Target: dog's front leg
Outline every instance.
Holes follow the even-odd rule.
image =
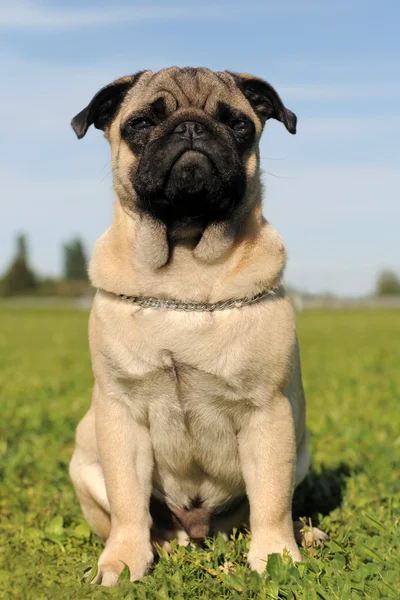
[[[250,508],[251,541],[248,557],[248,561],[251,568],[261,573],[265,569],[269,553],[282,553],[285,547],[295,561],[301,561],[301,556],[295,541],[291,510],[296,462],[296,448],[294,426],[291,407],[288,400],[281,395],[276,397],[265,407],[256,409],[238,435],[240,457]]]
[[[151,519],[149,509],[152,482],[153,456],[150,434],[147,428],[135,421],[129,409],[123,402],[103,395],[100,391],[96,399],[96,433],[101,463],[104,474],[111,515],[111,531],[104,550],[99,559],[97,576],[95,582],[107,586],[116,584],[125,563],[129,568],[132,581],[144,576],[153,560],[153,555],[150,537]]]

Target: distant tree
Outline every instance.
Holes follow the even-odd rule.
[[[27,244],[25,235],[18,235],[16,239],[16,255],[7,271],[4,275],[0,283],[0,292],[2,296],[8,296],[19,295],[32,292],[38,285],[37,279],[33,271],[29,266]]]
[[[80,239],[76,238],[69,243],[65,244],[63,248],[64,252],[64,278],[71,281],[87,281],[88,278],[87,273],[87,261],[83,244]]]
[[[400,280],[398,276],[394,272],[387,270],[381,272],[378,278],[376,285],[376,295],[382,296],[383,295],[400,295]]]

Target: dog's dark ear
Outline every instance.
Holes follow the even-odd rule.
[[[84,137],[89,127],[93,124],[98,129],[105,130],[110,124],[127,91],[132,88],[144,71],[133,75],[123,77],[102,88],[93,98],[87,107],[85,108],[72,119],[71,125],[79,140]]]
[[[293,112],[286,108],[278,94],[270,84],[263,80],[247,74],[242,74],[230,73],[233,77],[237,85],[248,100],[263,123],[267,120],[272,118],[282,122],[290,133],[295,134],[296,132],[297,117]]]

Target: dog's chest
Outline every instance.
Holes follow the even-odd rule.
[[[253,342],[245,323],[239,321],[231,322],[225,317],[215,319],[209,315],[179,315],[177,320],[172,314],[163,319],[156,312],[153,319],[141,319],[138,313],[135,334],[132,338],[125,331],[120,340],[124,347],[115,357],[120,375],[115,383],[124,394],[135,417],[145,419],[150,431],[155,461],[154,484],[172,504],[183,506],[197,496],[211,506],[220,506],[242,492],[244,488],[238,452],[237,433],[251,411],[259,380],[259,366],[249,345]]]

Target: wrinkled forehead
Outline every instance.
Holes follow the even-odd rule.
[[[180,109],[191,108],[196,108],[212,114],[216,111],[220,102],[230,105],[254,118],[254,114],[249,104],[236,85],[232,76],[226,72],[214,72],[205,68],[184,68],[172,67],[155,73],[147,71],[141,76],[138,82],[128,93],[121,108],[120,114],[122,118],[150,104],[159,98],[163,99],[168,112],[172,113]]]

